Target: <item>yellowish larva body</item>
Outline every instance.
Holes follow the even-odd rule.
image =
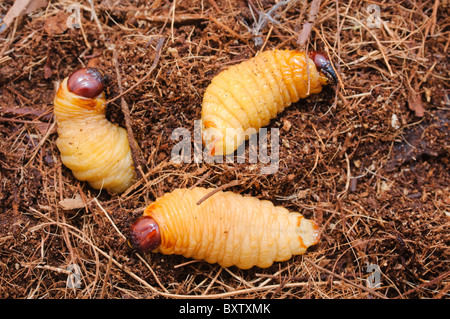
[[[245,139],[249,138],[248,134],[244,134],[250,127],[256,130],[269,124],[270,120],[274,118],[288,106],[309,95],[321,92],[322,86],[329,83],[329,79],[323,74],[319,72],[313,60],[303,52],[292,50],[270,50],[261,53],[255,57],[226,69],[213,78],[210,84],[205,91],[202,106],[203,141],[205,145],[210,147],[212,155],[220,155],[233,153]]]
[[[229,191],[216,193],[197,206],[197,202],[213,190],[198,187],[193,189],[177,189],[159,198],[145,209],[144,215],[153,218],[159,226],[160,244],[153,252],[182,255],[189,258],[204,260],[210,263],[217,263],[224,267],[228,267],[234,265],[242,269],[246,269],[256,266],[263,268],[271,266],[275,261],[285,261],[296,255],[305,253],[308,247],[318,242],[318,226],[314,221],[304,218],[300,213],[290,212],[281,206],[275,206],[269,201],[241,195]]]
[[[63,164],[71,170],[73,174],[78,180],[87,181],[94,189],[105,189],[112,193],[119,193],[124,191],[132,184],[135,174],[126,130],[108,121],[105,115],[105,97],[103,92],[95,98],[86,98],[70,92],[67,87],[67,77],[61,84],[54,100],[54,110],[57,126],[58,138],[56,142]]]

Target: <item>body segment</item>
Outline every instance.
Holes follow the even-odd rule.
[[[255,132],[260,128],[268,125],[270,120],[274,118],[288,106],[309,95],[321,92],[322,86],[331,82],[335,76],[332,68],[324,69],[332,74],[321,72],[322,68],[316,65],[316,59],[309,57],[303,52],[292,50],[270,50],[261,53],[255,57],[226,69],[213,78],[204,95],[202,106],[203,141],[205,145],[209,147],[212,155],[232,154],[249,136],[248,132]]]
[[[102,91],[91,98],[82,96],[70,91],[67,77],[61,83],[54,100],[54,110],[57,126],[58,138],[56,143],[61,155],[61,159],[64,165],[69,168],[78,180],[87,181],[94,189],[105,189],[112,193],[121,193],[130,186],[134,178],[135,174],[126,130],[108,121],[105,115],[105,96]],[[86,88],[82,87],[83,81],[81,85],[77,83],[79,91],[86,95],[93,91],[86,93]],[[100,91],[102,88],[95,88]]]
[[[222,267],[236,266],[243,269],[247,269],[256,266],[263,268],[271,266],[275,261],[285,261],[296,255],[305,253],[308,247],[317,243],[318,239],[318,227],[314,221],[304,218],[301,214],[289,211],[282,207],[273,205],[270,201],[258,199],[229,192],[218,192],[197,206],[197,202],[213,189],[195,188],[191,189],[176,189],[160,198],[146,208],[143,216],[133,224],[131,238],[134,245],[139,248],[149,235],[157,239],[154,246],[149,245],[153,252],[182,255],[188,258],[200,259],[212,263],[219,263]],[[146,219],[152,219],[152,225],[149,231],[145,231],[141,225],[146,223]],[[158,234],[153,230],[157,224]]]

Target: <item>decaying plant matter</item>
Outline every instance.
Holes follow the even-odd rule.
[[[0,35],[0,298],[250,298],[361,298],[449,298],[449,241],[449,131],[448,26],[448,4],[444,1],[321,1],[303,48],[297,42],[314,1],[224,1],[220,0],[164,1],[32,1],[41,7],[16,15]],[[176,187],[219,189],[233,181],[237,182],[225,190],[270,201],[291,211],[296,211],[320,225],[321,239],[305,253],[266,268],[239,269],[201,262],[174,255],[137,253],[127,245],[127,231],[147,206]],[[324,87],[322,92],[290,106],[267,125],[280,131],[279,169],[275,174],[259,175],[264,163],[237,163],[237,155],[232,156],[235,162],[173,164],[170,151],[180,141],[171,139],[175,128],[185,128],[195,139],[193,120],[201,118],[202,98],[213,77],[222,71],[269,50],[322,50],[334,64],[339,84]],[[55,85],[83,66],[103,68],[112,78],[107,90],[106,120],[131,130],[136,141],[142,178],[138,178],[125,192],[114,196],[94,189],[86,182],[77,182],[62,161],[56,143],[58,137],[53,111]],[[0,14],[3,18],[17,0],[0,1]],[[158,63],[151,73],[160,39],[164,39]],[[129,107],[129,121],[122,109],[122,98]],[[68,279],[76,280],[69,287]]]

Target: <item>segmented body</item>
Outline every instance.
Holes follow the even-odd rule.
[[[204,144],[210,147],[212,155],[232,154],[249,136],[245,132],[250,128],[254,128],[253,132],[269,124],[270,120],[274,118],[288,106],[309,95],[321,92],[322,86],[329,83],[329,79],[317,70],[314,61],[303,52],[292,50],[270,50],[261,53],[255,57],[226,69],[213,78],[205,92],[202,107],[203,138]]]
[[[176,254],[191,258],[204,260],[210,263],[219,263],[222,267],[236,266],[243,269],[247,269],[256,266],[263,268],[271,266],[275,261],[284,261],[289,259],[294,255],[303,254],[309,246],[316,244],[318,240],[318,226],[314,221],[304,218],[300,213],[290,212],[281,206],[275,206],[269,201],[241,195],[229,191],[216,193],[197,206],[197,202],[213,189],[196,188],[192,189],[176,189],[160,198],[145,209],[144,216],[152,217],[156,222],[159,228],[160,237],[160,246],[152,251],[167,254]]]
[[[67,87],[67,77],[61,84],[54,100],[54,110],[57,126],[58,138],[56,142],[63,164],[69,168],[78,180],[87,181],[94,189],[105,189],[112,193],[119,193],[124,191],[132,184],[135,174],[126,130],[108,121],[105,114],[105,96],[103,92],[95,98],[86,98],[70,92]]]

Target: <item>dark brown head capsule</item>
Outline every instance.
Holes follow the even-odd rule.
[[[313,60],[318,70],[324,74],[329,80],[330,82],[335,83],[338,81],[337,76],[334,69],[333,68],[332,64],[326,54],[323,53],[319,51],[310,51],[309,53],[309,57]]]
[[[96,68],[91,68],[82,68],[76,71],[69,76],[67,84],[68,90],[73,93],[82,96],[86,98],[95,98],[102,92],[107,81],[107,78],[104,73],[100,69]]]
[[[156,222],[152,217],[148,216],[142,216],[135,221],[132,225],[130,231],[130,245],[137,250],[141,252],[148,252],[156,248],[160,245],[161,241],[161,236],[158,224]]]

